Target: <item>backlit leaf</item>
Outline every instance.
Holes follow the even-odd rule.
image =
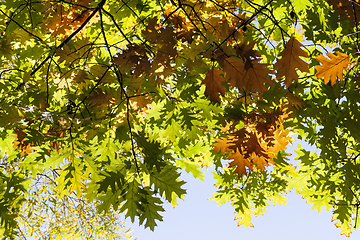
[[[316,57],[316,60],[323,64],[315,66],[316,71],[317,69],[316,77],[320,79],[320,78],[324,77],[324,82],[326,83],[331,82],[331,86],[335,84],[338,77],[341,82],[343,79],[343,72],[347,67],[350,63],[350,61],[349,56],[345,54],[338,51],[336,51],[337,56],[329,52],[327,55],[330,59],[327,58],[323,55]]]
[[[299,48],[304,46],[292,36],[286,44],[284,50],[280,53],[281,59],[277,61],[275,65],[275,69],[278,70],[277,75],[280,78],[285,76],[285,84],[288,88],[290,85],[292,80],[298,81],[298,75],[296,71],[296,68],[303,72],[309,72],[308,64],[304,60],[300,59],[300,56],[305,57],[309,57],[307,52]]]

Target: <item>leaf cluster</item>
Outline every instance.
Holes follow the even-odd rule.
[[[113,219],[118,212],[122,212],[134,222],[137,217],[140,223],[152,230],[162,218],[163,204],[168,202],[175,206],[186,193],[185,182],[181,180],[181,169],[202,180],[205,169],[211,168],[219,188],[212,199],[221,204],[231,200],[241,225],[252,226],[251,217],[264,213],[269,202],[286,204],[286,193],[294,188],[319,210],[324,206],[326,210],[333,210],[335,224],[347,236],[358,226],[359,166],[359,70],[358,1],[336,1],[314,0],[299,1],[257,0],[248,1],[142,0],[124,1],[107,0],[31,1],[16,0],[0,2],[0,184],[1,230],[4,237],[14,238],[20,228],[16,219],[22,216],[21,205],[45,208],[55,206],[54,199],[64,202],[68,212],[78,211],[68,200],[74,199],[93,212],[96,204],[97,214]],[[297,153],[298,168],[293,167],[288,160],[287,147],[293,140],[291,133],[320,149],[317,155],[299,146]],[[39,196],[27,188],[30,183],[35,187],[45,186]],[[37,182],[38,177],[49,173],[53,182]],[[33,205],[40,197],[48,200],[44,205]],[[110,225],[97,232],[103,234],[115,227]]]

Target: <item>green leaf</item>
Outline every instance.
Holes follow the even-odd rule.
[[[185,190],[180,187],[186,183],[177,179],[181,175],[177,172],[177,168],[173,166],[168,165],[162,169],[161,172],[154,171],[150,172],[150,185],[154,185],[154,189],[159,192],[160,195],[164,195],[166,200],[170,202],[172,201],[172,193],[176,193],[178,197],[180,197],[185,194],[186,194],[186,190]]]
[[[161,212],[166,211],[159,205],[163,203],[162,202],[159,198],[155,197],[152,197],[150,193],[144,193],[140,192],[141,196],[141,206],[143,213],[139,216],[139,221],[141,225],[146,219],[145,228],[149,227],[153,232],[156,225],[157,226],[156,220],[158,221],[162,221],[163,219],[161,215],[157,212]]]
[[[126,217],[130,217],[132,222],[134,222],[136,216],[140,216],[141,215],[139,211],[140,207],[140,198],[139,191],[140,185],[135,179],[128,184],[127,192],[125,197],[126,201],[125,202],[121,208],[120,211],[125,212],[126,210]]]
[[[197,178],[201,180],[202,181],[204,181],[204,173],[198,169],[200,169],[200,168],[199,164],[192,162],[191,162],[187,160],[177,160],[176,163],[176,165],[180,167],[182,169],[186,168],[185,169],[186,172],[189,173],[191,172],[194,178]]]

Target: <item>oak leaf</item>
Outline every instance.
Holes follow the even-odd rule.
[[[254,226],[251,222],[252,217],[251,215],[256,213],[254,211],[247,208],[242,209],[244,210],[238,212],[238,214],[235,218],[234,220],[240,219],[238,223],[238,227],[239,226],[243,224],[245,228],[250,227],[254,227]]]
[[[286,96],[289,102],[294,105],[295,108],[299,110],[305,107],[306,105],[305,101],[304,101],[297,96],[290,92],[287,92]]]
[[[274,164],[274,162],[269,158],[265,158],[264,156],[260,156],[252,152],[251,157],[253,165],[256,165],[256,168],[262,171],[264,171],[266,167],[270,165],[269,163]]]
[[[204,93],[206,97],[210,96],[210,100],[214,103],[220,103],[220,101],[219,92],[223,97],[225,94],[225,88],[222,84],[222,82],[226,80],[225,79],[222,75],[223,73],[224,72],[215,68],[211,68],[213,69],[209,69],[204,80],[203,79],[202,84],[205,84],[206,88]]]
[[[346,237],[350,237],[351,232],[352,234],[351,228],[352,228],[351,224],[352,223],[347,220],[345,220],[342,222],[339,218],[339,214],[333,215],[331,220],[332,222],[337,221],[334,225],[338,228],[341,228],[341,235],[345,235]]]
[[[274,71],[270,69],[265,68],[271,64],[261,63],[260,64],[260,59],[256,59],[251,61],[248,68],[246,64],[245,65],[245,69],[246,71],[244,75],[245,89],[248,92],[251,88],[251,92],[258,92],[261,94],[267,91],[267,87],[263,84],[266,83],[270,85],[270,86],[274,86],[274,82],[268,77],[268,74],[274,74]]]
[[[261,171],[272,164],[274,164],[273,158],[275,158],[278,152],[286,149],[287,145],[293,141],[289,130],[284,129],[283,124],[285,120],[289,118],[289,114],[287,108],[278,107],[271,112],[263,113],[251,113],[244,117],[244,126],[240,129],[233,128],[239,123],[237,122],[226,122],[226,126],[221,131],[229,135],[225,138],[215,139],[216,143],[214,143],[214,151],[221,152],[221,154],[230,154],[227,160],[232,160],[228,166],[232,167],[236,166],[234,172],[240,178],[245,174],[247,174],[247,167],[250,171],[255,167]]]
[[[226,153],[224,152],[229,152],[229,147],[235,145],[232,141],[234,138],[231,136],[227,137],[229,138],[216,138],[215,141],[217,142],[212,145],[216,148],[214,148],[214,151],[219,152],[222,154]]]
[[[285,76],[285,84],[288,88],[290,85],[292,80],[298,81],[298,75],[296,71],[296,68],[303,72],[309,72],[308,64],[300,58],[300,56],[305,57],[309,57],[308,53],[300,48],[304,46],[293,37],[287,42],[284,50],[280,53],[281,59],[276,62],[275,66],[275,70],[278,70],[277,75],[280,78]]]
[[[291,138],[290,132],[291,131],[287,130],[276,129],[274,133],[274,137],[273,144],[268,150],[269,153],[271,157],[275,157],[278,152],[287,149],[287,145],[292,145],[292,141],[296,140],[292,137]]]
[[[230,79],[230,83],[234,88],[236,84],[241,90],[245,86],[245,91],[249,91],[251,88],[251,92],[258,92],[261,94],[267,90],[267,87],[263,84],[266,83],[272,85],[274,84],[272,80],[268,78],[268,74],[273,74],[275,71],[265,68],[271,64],[261,63],[258,61],[262,60],[258,58],[253,60],[246,60],[245,63],[242,59],[238,59],[230,57],[230,58],[225,59],[224,64],[224,69],[226,73],[226,77]]]
[[[342,82],[343,78],[343,70],[350,64],[350,60],[348,55],[345,54],[338,51],[336,51],[337,56],[332,53],[327,53],[327,55],[330,59],[327,58],[323,55],[316,57],[317,62],[318,61],[323,65],[319,65],[315,66],[315,68],[317,72],[315,76],[320,79],[320,78],[324,77],[324,81],[326,85],[330,80],[332,86],[336,83],[336,77],[338,77]]]
[[[226,78],[229,79],[230,79],[230,85],[233,87],[238,86],[238,88],[242,89],[244,82],[243,80],[245,71],[244,64],[242,59],[238,59],[230,57],[231,58],[226,58],[224,61],[224,69],[226,73]]]
[[[246,59],[250,60],[252,58],[257,58],[261,57],[261,56],[258,51],[257,51],[253,49],[256,42],[257,41],[254,41],[248,44],[246,44],[246,41],[245,41],[240,44],[239,44],[234,47],[238,56],[239,56],[243,59],[246,60]]]
[[[69,8],[65,7],[60,4],[49,3],[45,3],[45,11],[42,13],[46,13],[47,17],[43,22],[42,26],[46,31],[51,32],[52,35],[59,37],[64,37],[72,32],[77,28],[81,26],[90,15],[90,11],[84,11],[87,7],[89,3],[83,2],[87,5],[80,6],[82,5],[73,5]],[[96,22],[95,16],[91,22],[92,23]]]
[[[239,178],[243,175],[246,175],[246,167],[250,169],[251,171],[253,165],[244,155],[240,153],[239,149],[237,149],[235,153],[230,155],[228,159],[230,160],[233,159],[229,164],[230,167],[236,166],[236,167],[233,173],[234,173],[238,174]]]
[[[259,156],[262,156],[267,157],[267,155],[259,142],[259,140],[255,133],[251,133],[249,138],[248,139],[246,143],[246,148],[247,154],[244,156],[249,157],[254,153]]]

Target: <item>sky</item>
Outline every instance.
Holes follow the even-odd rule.
[[[185,186],[187,193],[183,201],[178,201],[178,205],[174,208],[169,204],[165,204],[164,208],[167,211],[163,213],[163,221],[159,222],[154,232],[139,225],[137,220],[131,224],[130,219],[126,219],[126,227],[132,228],[134,237],[138,240],[213,240],[223,239],[270,240],[292,240],[317,239],[336,240],[340,239],[345,240],[348,238],[340,234],[340,229],[335,227],[333,222],[331,222],[332,213],[328,212],[324,209],[320,212],[309,207],[313,204],[307,204],[305,200],[293,190],[288,195],[288,205],[274,206],[271,202],[264,215],[252,218],[253,227],[244,228],[243,225],[237,227],[237,221],[233,219],[236,215],[230,203],[219,206],[213,201],[207,199],[212,197],[217,188],[213,186],[215,181],[212,177],[212,173],[207,171],[203,182],[193,178],[191,174],[182,174],[180,178],[188,183]],[[357,232],[354,230],[349,239],[360,239],[360,228]],[[311,148],[298,140],[293,144],[301,143],[304,148]],[[293,159],[289,161],[296,164]],[[288,152],[292,152],[293,146]],[[294,153],[291,158],[295,157]]]

